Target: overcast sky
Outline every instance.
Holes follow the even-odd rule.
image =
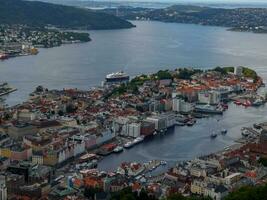
[[[135,1],[148,2],[218,2],[223,3],[223,2],[227,3],[232,2],[238,3],[240,2],[253,3],[257,2],[255,3],[267,3],[267,0],[93,0],[96,1],[130,1],[137,2]],[[83,0],[80,0],[80,1],[84,1]],[[85,1],[86,1],[88,0],[84,0]]]

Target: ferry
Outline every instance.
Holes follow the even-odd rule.
[[[115,153],[119,153],[123,151],[123,147],[122,146],[118,146],[112,151]]]
[[[215,114],[223,114],[223,111],[219,109],[218,109],[215,107],[208,104],[206,105],[196,105],[195,107],[195,111],[200,113]]]
[[[106,76],[105,80],[104,85],[109,85],[120,84],[129,82],[130,78],[129,75],[128,75],[122,71],[118,72],[117,72],[106,75]]]

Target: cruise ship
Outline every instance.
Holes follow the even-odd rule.
[[[106,75],[105,81],[104,84],[107,85],[120,84],[129,82],[130,77],[128,76],[130,75],[128,75],[122,71],[114,73],[113,73]]]

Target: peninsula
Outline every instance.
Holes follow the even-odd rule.
[[[134,25],[127,21],[112,15],[104,13],[100,13],[87,9],[41,2],[34,1],[12,0],[0,0],[0,61],[12,57],[26,55],[34,55],[38,53],[38,48],[45,48],[59,46],[63,44],[66,44],[91,41],[90,34],[86,32],[68,31],[71,30],[113,29],[130,28],[134,27]]]
[[[134,20],[152,20],[166,22],[179,23],[196,24],[214,26],[218,26],[227,27],[231,30],[236,31],[245,31],[257,33],[267,33],[267,8],[239,8],[231,9],[217,8],[205,7],[189,5],[174,5],[169,7],[160,9],[142,8],[123,7],[116,9],[106,9],[105,11],[110,14],[120,13],[118,14],[125,19]]]
[[[195,195],[197,200],[204,196],[216,199],[222,199],[232,191],[244,186],[262,184],[266,180],[267,170],[262,165],[266,165],[267,123],[256,124],[254,129],[247,127],[242,128],[243,144],[233,147],[228,146],[221,152],[201,157],[169,167],[163,174],[152,176],[153,171],[162,166],[167,166],[168,162],[163,160],[153,160],[142,163],[132,160],[128,162],[122,162],[115,171],[101,171],[96,168],[100,161],[111,154],[127,153],[127,149],[134,148],[145,140],[150,143],[156,137],[164,137],[168,134],[168,130],[175,126],[194,126],[198,118],[212,117],[218,114],[223,114],[228,108],[228,103],[239,101],[243,107],[260,106],[265,103],[267,97],[256,94],[257,89],[262,86],[262,78],[254,71],[245,67],[218,67],[206,71],[190,68],[178,68],[174,70],[161,70],[155,73],[137,76],[130,80],[128,75],[122,72],[107,74],[103,86],[86,90],[71,89],[55,90],[50,90],[40,86],[31,94],[29,100],[13,107],[1,107],[0,112],[0,139],[1,145],[0,150],[2,173],[1,178],[6,181],[7,195],[35,199],[48,196],[48,199],[72,199],[78,196],[82,199],[89,198],[96,195],[104,195],[105,199],[119,199],[116,195],[123,196],[125,192],[139,196],[147,192],[152,199],[168,198],[173,194],[180,196],[173,199],[188,199],[180,195],[188,196]],[[209,139],[213,141],[229,134],[225,128],[212,133]],[[124,199],[129,199],[127,195]]]

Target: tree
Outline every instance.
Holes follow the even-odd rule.
[[[66,107],[66,112],[68,113],[72,113],[76,111],[78,109],[72,104],[68,104]]]
[[[167,70],[161,70],[159,71],[154,75],[158,77],[156,78],[160,80],[167,79],[172,79],[172,77],[171,73]]]
[[[267,185],[263,185],[265,186],[249,187],[243,187],[236,191],[229,194],[225,199],[226,200],[267,200]]]
[[[259,160],[259,164],[260,162],[263,166],[267,167],[267,159],[266,158],[262,158],[262,156]]]
[[[64,114],[62,110],[59,110],[58,113],[59,116],[63,116]]]

